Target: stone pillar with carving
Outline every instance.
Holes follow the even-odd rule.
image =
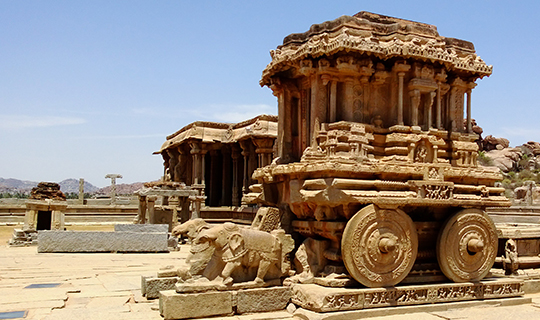
[[[466,83],[458,77],[453,80],[451,84],[450,95],[450,114],[451,132],[463,132],[464,105],[464,94],[467,89]]]
[[[136,223],[139,224],[145,224],[146,222],[147,201],[147,197],[143,195],[139,195],[138,198],[139,202],[137,215],[137,219]]]
[[[277,156],[283,160],[288,151],[285,148],[284,142],[285,124],[283,120],[286,112],[285,100],[283,87],[281,86],[280,82],[276,80],[270,87],[273,93],[273,95],[277,97],[278,103],[278,117],[283,121],[278,121],[278,126],[276,142],[277,146]]]
[[[231,148],[232,168],[233,168],[232,173],[232,206],[240,206],[240,192],[239,185],[240,179],[239,164],[238,162],[241,155],[241,151],[238,145],[234,144]]]
[[[36,209],[27,209],[25,214],[24,221],[23,230],[27,231],[30,230],[36,230],[36,222],[38,210]]]
[[[191,142],[190,145],[191,149],[190,152],[193,157],[193,162],[192,167],[193,171],[192,175],[193,181],[193,185],[200,184],[204,184],[205,166],[205,162],[204,158],[207,151],[203,143],[197,142]]]
[[[404,78],[407,72],[410,70],[411,66],[406,64],[403,62],[399,62],[394,65],[393,70],[397,75],[398,79],[398,86],[397,119],[397,125],[404,125],[403,109],[404,99],[403,101],[404,85]]]
[[[116,179],[121,178],[122,178],[122,175],[118,174],[107,174],[105,177],[106,179],[109,178],[111,179],[111,189],[110,193],[111,201],[111,205],[114,205],[116,202]]]
[[[471,82],[467,84],[467,88],[466,92],[467,96],[467,105],[466,126],[466,132],[470,134],[471,133],[473,133],[472,128],[472,108],[471,95],[472,89],[477,85],[473,82]]]
[[[84,180],[85,179],[81,178],[79,180],[79,204],[84,204]]]
[[[52,210],[52,215],[51,230],[62,231],[64,230],[64,212],[60,210]]]
[[[155,205],[156,197],[152,196],[148,196],[147,199],[147,207],[148,217],[148,221],[150,224],[154,224],[156,223],[155,214]]]
[[[418,121],[418,114],[420,103],[421,98],[421,94],[419,90],[415,89],[416,90],[411,90],[409,93],[411,100],[411,120],[410,125],[413,126],[418,126],[419,122]]]
[[[255,151],[258,156],[258,167],[263,167],[268,165],[272,162],[273,144],[274,142],[272,138],[254,138],[253,141],[256,147]]]
[[[249,168],[250,148],[251,150],[249,140],[241,140],[239,142],[242,149],[241,153],[243,157],[244,162],[243,169],[243,185],[242,192],[243,194],[247,194],[249,192],[250,178]]]

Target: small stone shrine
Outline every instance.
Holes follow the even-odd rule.
[[[269,311],[283,309],[292,301],[295,318],[324,319],[327,315],[315,313],[333,312],[327,318],[338,319],[362,318],[362,309],[513,297],[523,295],[524,281],[517,279],[483,279],[489,274],[498,252],[497,230],[484,208],[511,206],[502,189],[494,184],[502,178],[498,170],[477,166],[478,136],[472,131],[471,96],[476,80],[491,75],[492,69],[475,52],[474,45],[467,41],[439,36],[436,26],[365,12],[312,26],[308,32],[288,35],[279,47],[271,52],[272,60],[263,72],[260,84],[269,87],[277,98],[279,111],[275,159],[254,171],[251,200],[262,205],[252,226],[245,228],[229,223],[212,227],[200,221],[189,221],[173,230],[173,234],[187,234],[192,244],[187,267],[161,272],[152,282],[175,288],[160,291],[160,313],[166,319],[181,319]],[[143,291],[149,289],[150,279],[143,279]]]
[[[23,229],[15,229],[13,237],[8,244],[15,246],[21,246],[33,244],[37,244],[37,231],[42,230],[64,230],[64,216],[67,205],[66,198],[60,189],[60,187],[57,183],[47,182],[40,182],[37,187],[32,188],[30,197],[26,203],[26,211],[24,221]]]

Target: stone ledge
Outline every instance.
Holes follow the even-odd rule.
[[[453,309],[468,308],[474,308],[490,306],[508,306],[528,304],[532,302],[532,298],[522,297],[512,297],[512,298],[481,300],[477,301],[467,301],[444,303],[421,305],[404,306],[388,308],[381,308],[358,310],[343,311],[324,313],[320,313],[300,308],[296,310],[293,314],[294,319],[303,320],[348,320],[387,316],[396,316],[416,313],[445,311]]]
[[[297,284],[292,287],[292,302],[305,309],[318,312],[328,312],[377,308],[393,306],[403,306],[463,301],[479,300],[523,296],[524,292],[524,280],[505,279],[503,280],[487,280],[476,283],[458,283],[432,284],[386,288],[347,289],[343,288],[325,288],[312,284]]]
[[[114,231],[119,232],[161,232],[168,233],[169,228],[169,224],[116,224],[114,227]]]
[[[224,315],[233,315],[233,292],[226,291],[220,292],[195,293],[187,294],[179,294],[174,290],[166,290],[160,292],[159,307],[160,314],[165,320],[172,319],[180,319],[197,318]]]
[[[44,230],[38,232],[38,252],[42,253],[49,252],[168,252],[167,237],[167,233],[131,232],[115,232],[83,231],[52,231]]]
[[[291,292],[290,287],[284,287],[280,286],[276,287],[251,289],[232,291],[213,291],[202,293],[178,293],[173,290],[164,290],[160,291],[159,301],[160,311],[161,315],[166,319],[182,319],[206,317],[225,315],[252,313],[260,313],[285,310],[291,298]],[[148,295],[148,286],[145,293]],[[149,281],[145,283],[148,285]]]
[[[166,290],[175,290],[175,286],[179,279],[179,277],[149,277],[141,276],[141,291],[142,295],[149,299],[154,299],[159,298],[159,292]]]

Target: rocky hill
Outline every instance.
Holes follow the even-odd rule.
[[[116,194],[119,195],[132,195],[134,192],[143,187],[143,183],[141,182],[136,182],[138,183],[126,184],[117,184],[116,187]],[[111,186],[106,186],[108,187],[101,188],[96,191],[95,194],[109,195],[111,191]]]
[[[35,181],[30,181],[14,179],[10,178],[8,179],[0,178],[0,193],[7,193],[16,194],[14,193],[29,194],[31,189],[37,186],[39,182]],[[71,193],[79,193],[79,179],[66,179],[58,183],[61,187],[61,191],[66,194]],[[84,187],[85,193],[94,193],[100,189],[85,180]]]

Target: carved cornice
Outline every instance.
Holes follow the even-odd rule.
[[[480,57],[476,55],[472,43],[457,39],[441,37],[434,26],[400,19],[385,17],[392,20],[381,22],[381,16],[373,14],[362,13],[353,17],[344,16],[335,20],[312,26],[309,32],[301,34],[294,34],[285,38],[284,44],[271,52],[272,60],[262,73],[261,86],[270,85],[270,79],[274,74],[294,68],[301,68],[306,65],[306,58],[316,58],[324,56],[330,56],[340,52],[347,52],[376,57],[384,60],[396,57],[424,61],[438,62],[446,66],[447,70],[455,70],[469,73],[473,76],[481,77],[488,76],[492,73],[492,66],[488,66]],[[352,60],[346,62],[351,67]]]

